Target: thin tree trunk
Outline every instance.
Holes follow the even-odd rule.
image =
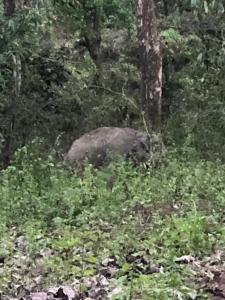
[[[15,11],[16,5],[16,0],[3,0],[4,6],[4,12],[7,17],[12,17]]]
[[[88,51],[96,67],[95,83],[98,84],[100,83],[101,79],[102,71],[101,52],[101,35],[96,32],[95,32],[90,33],[85,34],[85,44]]]
[[[10,158],[12,150],[13,136],[13,135],[15,120],[16,113],[15,112],[17,106],[20,93],[22,77],[22,73],[21,60],[18,54],[12,54],[12,58],[13,80],[13,86],[12,95],[11,108],[10,108],[8,124],[4,134],[4,142],[2,152],[3,158],[3,162],[2,166],[5,167],[10,163]],[[10,19],[11,17],[12,19],[16,9],[16,1],[14,0],[4,0],[4,9],[5,15]]]
[[[162,104],[161,100],[162,92],[162,58],[160,41],[160,37],[157,28],[157,22],[155,12],[155,6],[153,0],[137,0],[137,8],[138,30],[138,35],[140,54],[140,61],[142,80],[142,108],[146,118],[149,120],[153,130],[159,131],[161,124]]]
[[[169,9],[167,0],[163,0],[164,12],[165,16],[167,17],[169,14]]]
[[[19,97],[21,88],[22,76],[22,69],[21,60],[19,56],[20,55],[12,55],[13,65],[13,70],[14,88],[14,95],[16,98],[17,99]]]
[[[96,67],[96,75],[95,82],[99,84],[100,84],[102,72],[101,51],[101,13],[98,6],[94,4],[90,6],[89,7],[85,1],[82,3],[84,14],[84,18],[86,27],[83,34],[84,35],[85,43],[87,49]]]

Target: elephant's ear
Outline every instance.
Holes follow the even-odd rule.
[[[139,136],[139,140],[138,138],[140,144],[142,148],[146,150],[146,152],[149,152],[151,147],[152,141],[151,136],[147,133],[143,133]]]

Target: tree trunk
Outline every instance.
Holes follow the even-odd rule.
[[[13,81],[12,100],[10,105],[9,116],[8,124],[7,125],[3,136],[4,140],[2,152],[2,168],[7,167],[10,162],[10,160],[12,149],[13,138],[14,126],[16,117],[16,107],[18,103],[18,99],[20,94],[22,76],[22,72],[21,61],[20,56],[17,54],[12,54],[12,61],[13,77]],[[9,19],[13,18],[16,8],[16,1],[14,0],[4,0],[4,9],[5,17],[6,15]]]
[[[101,54],[101,35],[96,32],[93,31],[93,32],[86,33],[84,37],[85,39],[85,44],[88,51],[94,63],[96,68],[95,81],[96,84],[99,84],[101,80],[102,71]]]
[[[160,130],[161,120],[161,108],[162,104],[161,100],[162,90],[162,57],[160,43],[160,37],[157,28],[157,22],[155,13],[155,9],[154,0],[137,0],[137,8],[138,30],[138,37],[140,53],[140,61],[142,81],[142,108],[146,118],[150,122],[152,129],[157,131]]]
[[[86,27],[84,30],[83,35],[85,40],[85,44],[88,51],[96,67],[96,74],[95,79],[96,83],[100,83],[101,79],[102,72],[101,53],[101,13],[99,8],[96,4],[92,4],[90,7],[85,1],[82,3],[84,14],[85,25]]]
[[[169,14],[169,8],[167,0],[163,0],[164,12],[165,16],[167,17]]]
[[[7,17],[12,17],[15,11],[16,5],[16,0],[3,0],[4,4],[4,12]]]

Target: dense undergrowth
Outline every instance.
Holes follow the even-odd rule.
[[[225,192],[224,188],[225,174],[225,167],[218,162],[208,162],[197,157],[191,148],[180,151],[168,151],[166,159],[159,168],[152,169],[134,168],[127,163],[121,161],[113,163],[103,170],[94,170],[88,165],[81,177],[63,168],[50,157],[45,160],[25,147],[16,153],[14,163],[0,173],[0,232],[1,236],[0,253],[0,292],[19,297],[18,287],[22,286],[31,291],[41,290],[51,285],[89,278],[100,274],[108,279],[111,290],[116,289],[110,299],[205,299],[203,287],[199,284],[200,268],[196,271],[188,264],[183,264],[184,256],[192,256],[191,260],[195,259],[201,261],[223,248],[225,244],[224,225]],[[80,289],[84,294],[88,289],[87,284],[82,283]],[[31,281],[38,272],[38,283],[32,285]],[[96,296],[92,299],[108,299],[106,295]],[[181,257],[181,263],[177,262]]]

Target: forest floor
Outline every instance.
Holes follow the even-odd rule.
[[[51,183],[39,182],[39,188],[36,181],[31,183],[31,170],[26,167],[4,171],[1,175],[1,234],[0,257],[0,299],[29,299],[34,300],[57,299],[70,300],[75,299],[147,299],[151,300],[184,299],[225,299],[225,252],[224,219],[225,193],[224,189],[225,169],[222,165],[201,161],[190,162],[174,159],[159,170],[135,170],[124,164],[112,165],[107,170],[94,172],[89,166],[81,179],[46,161],[42,167],[42,173],[50,172]],[[15,178],[15,174],[24,177],[17,189],[13,183],[21,177]],[[108,185],[113,178],[113,184]]]

